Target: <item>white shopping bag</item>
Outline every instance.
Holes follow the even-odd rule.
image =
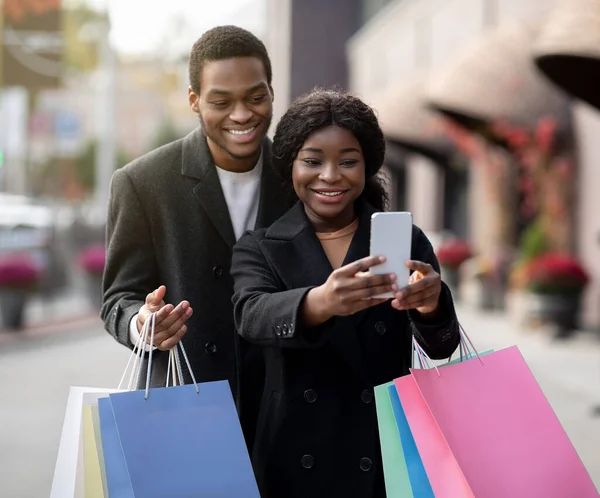
[[[50,498],[84,498],[83,465],[83,442],[82,419],[83,406],[96,404],[98,399],[107,396],[111,393],[119,392],[119,390],[87,387],[71,387],[68,399],[56,463]]]

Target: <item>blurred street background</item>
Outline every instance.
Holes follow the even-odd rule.
[[[199,120],[187,105],[188,51],[204,31],[216,25],[235,24],[250,30],[265,42],[272,58],[276,124],[293,99],[318,86],[337,86],[351,90],[376,110],[387,140],[385,169],[393,210],[408,210],[432,240],[446,280],[458,303],[459,317],[480,350],[518,345],[596,483],[600,487],[600,302],[600,0],[226,0],[217,3],[192,0],[0,0],[0,498],[42,497],[49,493],[69,386],[116,387],[129,353],[104,332],[98,316],[104,260],[104,231],[111,174],[127,162],[196,128]]]

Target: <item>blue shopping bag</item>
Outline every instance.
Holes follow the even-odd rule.
[[[198,384],[199,393],[194,385],[149,389],[147,400],[144,391],[127,392],[110,395],[110,400],[134,494],[138,497],[212,496],[238,498],[260,498],[254,475],[232,395],[227,380]]]
[[[409,475],[410,483],[412,490],[412,496],[420,498],[435,498],[421,458],[407,420],[399,397],[394,383],[387,388],[394,413],[406,466]]]
[[[108,494],[109,498],[135,498],[117,429],[111,403],[109,398],[100,398],[98,401],[98,407],[102,445]]]

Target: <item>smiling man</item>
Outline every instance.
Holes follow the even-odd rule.
[[[221,26],[206,32],[194,45],[190,54],[188,99],[191,109],[199,116],[200,126],[186,137],[151,152],[120,169],[113,175],[107,223],[107,260],[103,283],[104,297],[101,314],[106,330],[122,344],[131,348],[137,341],[144,324],[152,312],[157,312],[154,344],[145,346],[155,348],[152,365],[152,386],[163,386],[166,378],[169,350],[182,340],[197,380],[201,382],[228,379],[235,397],[247,442],[251,446],[264,372],[262,355],[237,335],[233,323],[232,306],[233,282],[229,273],[233,246],[244,231],[269,225],[286,211],[280,192],[281,186],[271,167],[271,143],[266,137],[271,121],[273,96],[271,63],[263,43],[248,31],[234,26]]]

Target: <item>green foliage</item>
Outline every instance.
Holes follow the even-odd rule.
[[[519,244],[520,248],[519,262],[524,263],[529,261],[543,254],[549,250],[547,238],[542,224],[539,220],[535,220],[524,230]]]

